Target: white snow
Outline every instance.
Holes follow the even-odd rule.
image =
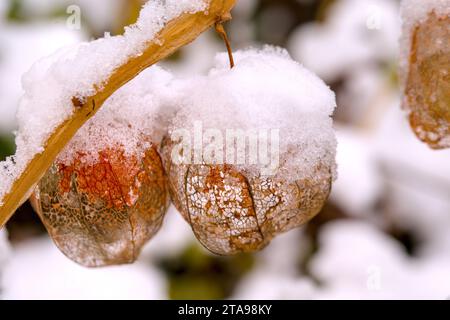
[[[416,138],[399,107],[399,98],[397,103],[387,112],[374,137],[373,153],[377,155],[377,161],[383,172],[385,183],[384,191],[388,192],[390,205],[392,206],[390,219],[400,226],[413,231],[425,241],[423,250],[428,250],[428,247],[446,247],[442,242],[448,233],[450,205],[449,191],[450,187],[450,150],[433,151]],[[447,247],[442,252],[448,251]]]
[[[21,86],[21,79],[23,74],[28,71],[35,61],[43,57],[51,54],[61,47],[71,45],[83,40],[87,37],[81,32],[74,32],[67,29],[65,24],[51,23],[34,24],[25,26],[17,24],[9,24],[1,25],[0,40],[0,95],[2,102],[0,105],[0,131],[8,133],[16,129],[17,124],[16,119],[16,112],[20,99],[23,94],[23,90]]]
[[[347,213],[357,217],[370,215],[377,201],[381,195],[382,189],[382,183],[379,170],[371,143],[370,139],[366,137],[361,133],[349,129],[337,128],[338,147],[337,152],[338,178],[333,185],[331,196],[331,200],[338,204]]]
[[[450,188],[450,151],[432,151],[416,139],[399,107],[398,89],[388,82],[385,69],[379,68],[377,60],[389,65],[395,61],[398,49],[397,40],[399,23],[396,1],[336,0],[336,5],[345,8],[338,10],[333,5],[325,23],[319,26],[302,45],[309,55],[300,57],[294,48],[293,55],[328,81],[350,74],[339,93],[342,111],[368,120],[341,124],[337,129],[338,148],[337,157],[339,178],[334,185],[331,201],[338,203],[350,217],[344,221],[328,223],[319,233],[320,244],[308,270],[322,282],[318,285],[307,275],[300,274],[299,264],[309,245],[307,236],[301,232],[291,232],[279,237],[268,247],[257,255],[254,269],[240,281],[232,298],[258,299],[431,299],[448,299],[450,295],[449,271],[450,231],[450,200],[448,196]],[[156,271],[153,264],[156,258],[179,255],[188,243],[195,240],[189,226],[172,207],[160,232],[146,247],[137,265],[99,270],[85,270],[75,265],[62,256],[49,240],[32,240],[15,247],[5,271],[0,261],[0,272],[3,276],[2,286],[6,298],[166,298],[166,276]],[[218,72],[214,72],[201,83],[208,86],[186,93],[176,91],[179,87],[173,87],[174,96],[170,97],[154,96],[152,90],[174,85],[169,74],[157,68],[153,68],[129,85],[144,99],[152,99],[148,108],[155,111],[160,104],[176,109],[192,103],[193,97],[184,102],[179,98],[193,93],[201,101],[202,91],[215,86],[208,83],[208,79],[217,79],[220,88],[223,74],[229,74],[226,56],[222,56]],[[173,70],[184,74],[204,71],[211,66],[208,58],[219,44],[206,35],[186,51],[185,60]],[[393,226],[412,233],[420,241],[412,256],[408,256],[402,246],[391,236],[375,226]],[[439,1],[416,0],[402,2],[411,6],[411,22],[418,21]],[[115,113],[121,101],[131,104],[138,103],[138,97],[127,96],[125,87],[106,106]],[[140,90],[142,84],[156,74],[160,82],[148,84],[149,90]],[[246,16],[254,9],[250,2],[240,1]],[[118,125],[122,124],[101,111],[97,116]],[[233,72],[244,75],[239,58],[238,67],[226,78],[234,81]],[[244,60],[248,71],[251,63],[258,65],[260,58]],[[233,88],[243,86],[251,89],[251,85],[237,80]],[[244,43],[248,44],[251,31],[244,30]],[[293,35],[292,48],[298,45],[298,32]],[[87,132],[86,127],[77,136],[78,144]],[[234,101],[227,98],[213,96],[215,101]],[[192,88],[196,87],[200,80],[190,78]],[[374,207],[380,196],[384,208]],[[108,139],[122,139],[111,131]],[[224,121],[233,122],[238,117],[234,115]],[[245,22],[236,23],[236,33]],[[219,113],[217,119],[225,114],[229,116],[233,112]],[[120,113],[119,118],[126,120],[126,115]],[[229,106],[236,113],[244,112]],[[0,260],[3,253],[0,239]],[[231,33],[233,40],[241,38]],[[269,96],[264,92],[260,100]],[[268,104],[263,100],[261,109]],[[378,25],[381,29],[368,29]],[[138,104],[138,111],[145,106]],[[350,61],[358,61],[358,67]],[[144,122],[154,119],[138,119]],[[339,35],[334,39],[335,30]]]
[[[308,252],[310,245],[308,238],[305,233],[303,227],[280,235],[275,238],[266,249],[263,250],[256,255],[257,262],[255,268],[266,273],[282,274],[286,276],[294,276],[298,275],[298,262],[301,261],[302,256]]]
[[[152,144],[159,145],[167,129],[168,121],[173,111],[170,107],[170,90],[169,85],[172,80],[171,74],[156,65],[144,71],[134,79],[120,89],[109,99],[105,103],[101,110],[81,128],[58,157],[58,162],[67,165],[71,165],[75,157],[81,157],[84,162],[91,163],[97,160],[99,151],[116,147],[124,151],[125,155],[134,155],[139,160]]]
[[[96,30],[106,30],[114,25],[114,19],[117,19],[122,12],[121,11],[128,0],[98,0],[94,1],[90,0],[61,0],[57,1],[53,0],[21,0],[21,9],[26,16],[37,17],[48,17],[57,10],[64,10],[70,6],[74,5],[79,6],[82,20],[83,21],[89,20],[89,26],[94,28]],[[81,27],[83,28],[86,24],[82,23]],[[73,13],[69,12],[68,16]]]
[[[152,240],[147,243],[141,254],[141,259],[150,261],[162,257],[175,257],[181,254],[186,247],[192,243],[198,243],[189,224],[184,220],[182,216],[173,205],[171,205],[164,219],[163,227],[158,232]],[[211,252],[205,250],[202,246],[198,246],[208,254]]]
[[[7,262],[10,255],[10,247],[7,238],[6,230],[2,229],[0,229],[0,300],[2,297],[2,293],[3,289],[2,282],[1,282],[3,278],[3,272],[5,265]]]
[[[411,28],[418,23],[422,22],[427,19],[429,13],[433,11],[437,14],[445,16],[450,14],[450,0],[402,0],[401,4],[401,8],[404,25]]]
[[[6,257],[7,258],[9,254],[9,250],[10,250],[7,238],[7,234],[5,229],[1,229],[0,232],[0,270],[6,261]]]
[[[9,249],[9,244],[7,238],[7,234],[6,229],[0,229],[0,266],[3,266],[9,253],[10,247]]]
[[[274,239],[268,247],[256,255],[255,267],[250,273],[241,280],[236,289],[232,299],[310,299],[316,290],[315,285],[311,279],[299,275],[299,262],[303,256],[308,252],[310,244],[303,229],[283,234]]]
[[[19,177],[33,157],[43,151],[44,145],[54,129],[68,119],[74,111],[72,101],[73,97],[82,98],[88,97],[96,93],[96,89],[93,84],[100,88],[116,68],[125,63],[130,58],[141,54],[147,43],[152,40],[167,22],[184,13],[193,13],[202,11],[207,8],[207,3],[203,0],[168,0],[163,2],[159,1],[150,1],[143,7],[138,22],[133,26],[127,28],[124,35],[102,39],[61,50],[51,57],[46,58],[35,64],[31,71],[24,77],[23,82],[25,93],[20,104],[18,114],[19,129],[16,139],[17,152],[15,156],[0,164],[0,177],[2,181],[0,188],[0,200],[8,193],[15,180]]]
[[[397,51],[400,29],[398,23],[398,5],[396,1],[390,0],[342,0],[334,3],[327,13],[326,21],[322,23],[317,22],[301,25],[293,34],[290,39],[289,50],[295,58],[316,73],[326,81],[335,81],[356,68],[365,66],[376,60],[384,61],[393,57]]]
[[[205,76],[181,81],[177,105],[180,110],[170,127],[170,131],[184,129],[193,132],[196,123],[202,123],[203,129],[217,129],[226,137],[226,130],[257,131],[261,129],[271,130],[280,129],[280,159],[285,160],[280,167],[279,175],[289,181],[309,177],[320,164],[334,169],[336,144],[331,116],[336,105],[334,93],[315,75],[290,58],[285,50],[267,46],[261,50],[249,50],[235,52],[236,67],[230,70],[227,54],[220,54],[216,60],[216,66]],[[246,160],[242,168],[252,174],[259,174],[261,166],[253,166]],[[236,164],[232,161],[227,163]]]
[[[3,19],[5,14],[6,14],[8,7],[8,2],[4,1],[1,1],[0,4],[0,24]]]
[[[250,275],[240,282],[232,299],[255,300],[308,300],[314,298],[317,288],[310,278],[303,277],[294,277],[282,274],[283,273],[270,273],[257,271],[250,274]]]
[[[315,295],[315,299],[437,299],[442,300],[448,298],[450,290],[450,279],[448,275],[448,270],[450,259],[446,258],[422,260],[414,260],[406,256],[405,252],[397,242],[372,226],[361,222],[337,222],[328,226],[322,231],[320,240],[321,248],[318,254],[314,257],[311,268],[315,276],[326,283]]]
[[[3,298],[8,299],[119,299],[140,299],[144,300],[157,299],[163,299],[167,298],[166,283],[163,276],[160,272],[143,261],[139,261],[132,265],[112,267],[97,269],[86,269],[72,262],[63,255],[48,238],[36,238],[16,246],[4,271],[3,284]]]
[[[214,30],[209,30],[200,35],[194,42],[180,49],[178,53],[181,57],[180,59],[175,61],[169,60],[161,61],[160,66],[166,68],[179,77],[189,77],[195,74],[203,74],[209,71],[213,65],[212,57],[214,57],[218,51],[219,52],[223,51],[224,47],[222,42],[218,41]]]

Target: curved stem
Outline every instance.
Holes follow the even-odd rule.
[[[230,42],[222,22],[217,22],[215,25],[216,32],[221,36],[227,48],[230,64],[230,69],[234,68],[235,65],[234,60],[232,49]]]

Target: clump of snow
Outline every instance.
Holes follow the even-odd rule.
[[[360,66],[365,66],[374,61],[386,61],[396,56],[400,29],[398,21],[398,3],[393,0],[342,0],[334,3],[330,8],[324,23],[314,22],[300,26],[293,34],[290,39],[289,50],[296,59],[315,72],[326,81],[335,81],[349,72]]]
[[[278,174],[287,181],[311,177],[319,165],[334,170],[336,143],[331,116],[336,106],[334,93],[315,75],[293,60],[284,49],[266,47],[261,50],[248,50],[235,53],[236,67],[230,70],[227,54],[218,55],[215,66],[208,75],[182,81],[179,95],[176,101],[179,111],[169,130],[172,134],[178,130],[183,129],[195,135],[199,122],[205,131],[209,129],[219,131],[226,141],[227,130],[241,130],[245,133],[252,131],[257,133],[261,130],[279,130],[279,148],[280,164]],[[236,163],[236,158],[229,159],[225,154],[222,163],[236,164],[252,176],[261,173],[261,162],[254,166],[248,158],[250,152],[246,153],[245,164]],[[273,145],[269,135],[268,149],[271,150]],[[228,139],[225,143],[232,143]]]
[[[170,96],[170,84],[172,80],[172,74],[156,66],[147,69],[134,79],[117,91],[107,100],[101,110],[83,126],[60,154],[57,161],[70,166],[75,158],[83,155],[83,160],[90,164],[98,159],[98,151],[108,148],[118,147],[125,152],[125,155],[134,155],[139,159],[152,144],[157,146],[161,141],[165,133],[172,110],[166,101]]]
[[[8,193],[14,181],[18,178],[35,155],[43,152],[45,143],[53,131],[73,114],[74,108],[72,100],[76,97],[81,99],[94,95],[98,89],[102,87],[114,70],[128,61],[131,57],[135,57],[140,55],[148,42],[153,41],[158,32],[171,20],[184,13],[193,13],[203,11],[208,8],[208,3],[204,0],[168,0],[164,1],[150,1],[143,7],[138,22],[134,25],[127,28],[124,35],[102,39],[61,50],[53,56],[36,63],[30,72],[24,77],[23,84],[25,92],[20,104],[18,114],[19,130],[16,137],[17,152],[15,156],[0,164],[0,177],[2,181],[0,188],[0,200]]]
[[[400,42],[401,52],[400,66],[402,71],[402,77],[406,79],[406,73],[409,67],[409,59],[411,48],[411,41],[414,28],[420,24],[426,21],[430,13],[434,12],[439,16],[445,17],[446,16],[450,16],[450,0],[429,0],[425,1],[421,0],[403,0],[401,4],[402,30],[402,34]]]

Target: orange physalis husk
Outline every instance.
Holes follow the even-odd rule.
[[[79,153],[79,157],[75,158],[70,165],[56,161],[40,182],[34,195],[33,204],[49,233],[58,247],[67,257],[84,266],[93,267],[134,262],[139,254],[142,247],[160,228],[169,203],[169,198],[163,166],[155,147],[148,148],[142,157],[126,154],[121,147],[112,147],[99,151],[97,159],[91,162],[85,161],[85,154]]]
[[[174,163],[171,158],[173,143],[169,137],[163,141],[161,154],[166,171],[172,200],[175,206],[192,228],[197,238],[207,249],[216,254],[223,255],[231,255],[243,252],[252,252],[260,250],[267,246],[274,237],[304,224],[318,214],[324,205],[330,193],[332,180],[331,167],[318,167],[314,175],[315,179],[306,179],[290,183],[284,181],[277,175],[270,177],[251,177],[241,170],[232,165],[190,165]]]
[[[410,112],[409,119],[412,127],[418,138],[434,149],[441,149],[450,147],[450,34],[450,16],[440,16],[433,11],[424,22],[419,23],[412,31],[409,52],[408,69],[405,74],[406,80],[404,96],[404,108]]]

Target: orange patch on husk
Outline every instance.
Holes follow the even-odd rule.
[[[139,172],[141,169],[140,163],[135,155],[127,156],[123,150],[109,148],[98,152],[98,161],[93,164],[89,164],[82,161],[85,154],[79,152],[79,157],[76,158],[71,165],[58,164],[58,168],[62,178],[59,185],[61,193],[66,193],[70,192],[73,177],[75,177],[77,185],[78,191],[88,196],[91,201],[102,199],[108,208],[122,209],[127,206],[129,207],[133,206],[139,192],[140,178]]]

